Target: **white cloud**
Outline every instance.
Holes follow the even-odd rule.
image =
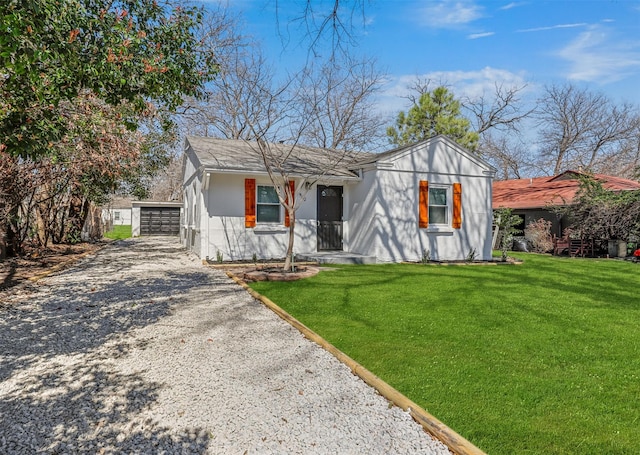
[[[487,37],[495,35],[495,32],[482,32],[484,33],[479,33],[471,34],[466,37],[469,39],[475,39]]]
[[[460,26],[474,21],[482,17],[482,8],[470,0],[444,0],[433,3],[431,1],[428,6],[421,9],[421,24],[436,28],[456,28]]]
[[[518,7],[523,6],[527,4],[526,2],[512,2],[499,8],[499,10],[509,10]]]
[[[369,26],[373,25],[376,21],[376,16],[374,15],[368,15],[365,17],[364,24],[365,26]]]
[[[441,85],[447,86],[457,98],[477,98],[483,95],[489,96],[494,93],[496,84],[501,85],[505,88],[515,86],[521,87],[527,84],[529,90],[533,90],[534,86],[528,83],[523,73],[516,73],[506,70],[487,67],[474,71],[445,71],[397,76],[389,79],[386,88],[380,98],[381,111],[395,113],[401,110],[406,110],[410,104],[406,97],[412,93],[411,87],[418,79],[422,81],[432,81],[430,88],[435,88]]]
[[[569,28],[584,27],[588,25],[587,23],[573,23],[571,24],[560,24],[558,25],[541,27],[526,29],[517,30],[517,32],[523,33],[543,31]]]
[[[577,38],[557,52],[557,56],[565,60],[570,65],[566,77],[573,80],[595,82],[605,84],[623,79],[632,73],[640,71],[640,41],[633,42],[617,40],[609,35],[609,30],[599,25],[594,25],[584,32],[579,34]]]

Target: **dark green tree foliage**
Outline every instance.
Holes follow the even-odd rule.
[[[212,55],[201,52],[194,30],[201,20],[201,11],[192,7],[174,7],[168,2],[141,0],[4,0],[0,5],[0,150],[15,156],[34,157],[49,154],[51,145],[62,138],[67,130],[67,120],[60,109],[61,101],[74,99],[83,91],[88,90],[112,106],[126,101],[135,107],[131,115],[120,120],[132,129],[138,126],[138,116],[150,101],[169,110],[181,105],[184,95],[199,96],[205,82],[211,79],[215,70]]]
[[[387,130],[387,135],[391,143],[398,146],[416,143],[439,134],[447,135],[461,145],[472,151],[476,150],[479,138],[478,134],[470,130],[471,124],[469,120],[462,116],[460,103],[446,87],[440,86],[432,91],[423,93],[416,104],[409,109],[408,113],[400,112],[397,118],[395,127],[391,126]]]
[[[640,191],[611,191],[604,188],[603,183],[592,177],[581,177],[580,188],[569,210],[573,228],[582,238],[600,240],[619,240],[628,241],[640,238]]]

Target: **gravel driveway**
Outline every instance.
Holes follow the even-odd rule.
[[[11,289],[0,294],[0,454],[127,453],[179,453],[254,454],[258,453],[379,454],[401,453],[442,454],[449,453],[442,443],[435,441],[401,409],[392,406],[341,363],[268,310],[220,272],[204,267],[196,257],[185,252],[174,238],[145,238],[114,243],[68,270],[30,285]]]

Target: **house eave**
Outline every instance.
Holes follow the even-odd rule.
[[[238,175],[265,176],[270,176],[266,171],[261,170],[237,168],[233,167],[223,167],[205,166],[203,170],[204,173],[215,174]],[[296,179],[312,178],[317,180],[324,181],[328,180],[333,181],[357,182],[362,180],[359,175],[354,175],[350,176],[346,175],[307,175],[293,172],[288,174],[288,177]]]
[[[183,202],[179,202],[175,201],[176,202],[166,201],[132,201],[132,208],[147,207],[164,207],[183,208]]]

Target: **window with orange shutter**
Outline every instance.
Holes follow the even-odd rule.
[[[460,182],[449,185],[430,184],[426,181],[420,181],[419,186],[419,228],[426,228],[430,226],[445,226],[460,230],[462,223],[462,191]]]

